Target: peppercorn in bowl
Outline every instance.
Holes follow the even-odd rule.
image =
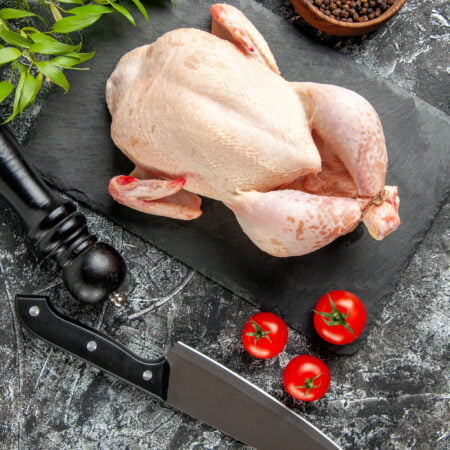
[[[343,36],[353,36],[368,33],[378,28],[395,15],[403,6],[406,0],[291,0],[294,7],[306,22],[318,29],[332,35]]]

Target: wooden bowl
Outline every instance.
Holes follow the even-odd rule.
[[[394,16],[403,6],[406,0],[396,0],[392,6],[377,18],[366,22],[354,23],[343,22],[328,16],[322,12],[315,6],[313,5],[312,0],[290,0],[296,10],[304,20],[314,27],[329,34],[339,36],[354,36],[364,34],[373,31],[382,25]]]

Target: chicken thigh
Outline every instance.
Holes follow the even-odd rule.
[[[401,224],[398,214],[399,200],[396,187],[385,186],[387,158],[384,136],[378,115],[367,101],[356,93],[340,87],[315,83],[290,83],[280,76],[276,62],[264,38],[239,10],[225,3],[211,6],[212,34],[196,29],[179,29],[168,32],[151,44],[134,49],[121,58],[107,83],[106,100],[112,116],[111,133],[114,142],[137,167],[130,175],[118,175],[110,181],[109,192],[116,201],[142,212],[185,220],[196,219],[201,213],[201,195],[224,202],[234,213],[243,230],[260,249],[274,256],[298,256],[314,251],[354,229],[362,220],[376,239],[382,239]]]

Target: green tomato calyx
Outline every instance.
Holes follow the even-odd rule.
[[[272,342],[269,335],[268,334],[273,332],[269,330],[268,331],[264,331],[260,325],[251,319],[250,321],[253,326],[255,331],[253,332],[247,332],[246,335],[255,337],[254,344],[256,344],[259,339],[264,338],[268,339],[270,343],[271,342]]]
[[[303,394],[304,396],[308,395],[310,391],[314,388],[317,388],[321,386],[321,382],[317,385],[314,384],[315,380],[319,378],[322,374],[321,372],[320,374],[319,374],[312,378],[305,378],[304,385],[302,386],[295,386],[296,388],[301,389],[306,389],[305,393]]]
[[[314,310],[314,312],[322,316],[322,320],[329,326],[333,326],[340,325],[347,329],[350,333],[357,337],[356,333],[353,330],[346,319],[347,319],[350,313],[350,309],[345,313],[339,311],[332,299],[330,295],[328,294],[330,304],[332,311],[329,313]]]

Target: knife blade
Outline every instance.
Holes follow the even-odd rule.
[[[164,357],[153,360],[144,359],[134,354],[106,334],[65,317],[56,311],[47,296],[17,295],[14,300],[17,315],[26,328],[39,338],[122,380],[158,397],[171,406],[222,431],[237,440],[262,450],[303,449],[313,450],[328,449],[339,449],[340,447],[313,425],[259,388],[217,362],[182,342],[177,342]]]

